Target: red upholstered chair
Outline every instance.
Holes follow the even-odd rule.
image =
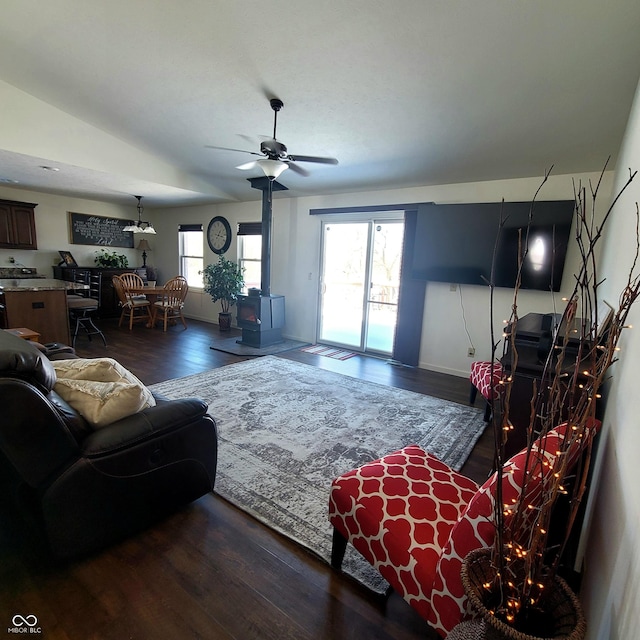
[[[492,405],[492,401],[504,392],[504,387],[501,383],[503,375],[503,368],[500,362],[494,362],[492,371],[491,362],[485,361],[477,361],[472,363],[471,368],[470,380],[471,384],[470,397],[470,404],[474,405],[478,390],[485,399],[486,403],[484,421],[488,422],[491,416]]]
[[[414,444],[344,474],[332,482],[329,503],[329,518],[334,528],[332,564],[338,570],[349,541],[380,573],[401,596],[434,628],[444,636],[460,622],[465,611],[466,601],[460,577],[462,559],[473,549],[490,546],[494,541],[493,506],[497,474],[493,474],[481,487]],[[531,505],[540,501],[540,482],[550,467],[543,464],[555,456],[566,428],[562,424],[537,443],[529,460],[529,468],[534,481],[528,483],[526,499]],[[523,451],[509,460],[503,479],[504,500],[507,504],[520,495],[527,452]],[[568,451],[574,465],[581,448],[576,444]]]

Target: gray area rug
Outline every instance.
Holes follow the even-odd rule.
[[[234,335],[216,336],[212,336],[210,348],[216,350],[236,355],[257,356],[263,356],[272,355],[303,347],[310,343],[286,339],[280,343],[260,348],[253,347],[238,343],[241,338],[241,334],[232,334]]]
[[[330,560],[332,532],[327,518],[329,489],[332,479],[349,470],[409,444],[418,444],[457,470],[462,466],[485,427],[481,410],[424,395],[373,383],[272,356],[268,356],[226,366],[198,374],[153,385],[151,389],[172,398],[196,396],[208,401],[210,414],[217,420],[219,436],[219,458],[215,492],[268,525],[312,551],[326,561]],[[344,571],[373,590],[382,593],[388,585],[350,545],[343,566]]]

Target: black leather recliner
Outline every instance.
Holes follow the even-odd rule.
[[[217,460],[217,435],[215,422],[207,413],[207,405],[199,399],[170,400],[156,395],[157,405],[93,431],[82,417],[53,390],[56,380],[55,370],[46,355],[31,343],[0,330],[0,463],[5,491],[8,484],[19,499],[19,505],[43,527],[51,550],[59,558],[77,557],[99,549],[140,530],[213,489]]]

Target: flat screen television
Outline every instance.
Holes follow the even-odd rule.
[[[496,254],[495,286],[514,288],[517,274],[519,229],[522,229],[523,246],[531,207],[531,202],[506,202],[499,203],[443,204],[423,204],[418,209],[411,267],[411,277],[415,279],[463,284],[487,285],[490,281],[494,249]],[[528,241],[528,251],[523,265],[521,288],[558,291],[561,285],[567,249],[570,240],[575,201],[565,201],[540,201],[535,203]],[[500,214],[505,218],[505,223],[499,235]]]

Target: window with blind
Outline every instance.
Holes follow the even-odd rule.
[[[244,270],[243,273],[245,284],[244,293],[250,288],[261,288],[261,262],[262,240],[262,226],[261,222],[252,222],[250,223],[239,223],[238,228],[238,262],[240,267]]]
[[[180,274],[186,278],[190,287],[203,289],[203,277],[199,272],[203,270],[204,266],[204,236],[202,224],[181,224],[178,229],[179,241],[179,252]]]

